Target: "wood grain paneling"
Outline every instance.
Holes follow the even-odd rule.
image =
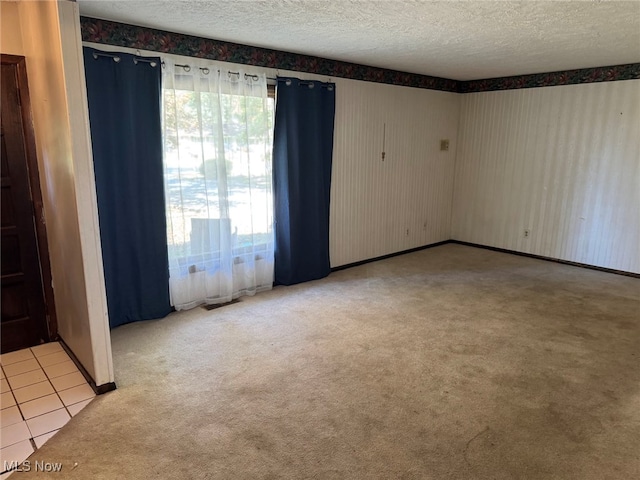
[[[458,94],[340,79],[336,79],[336,108],[332,182],[330,241],[331,266],[335,267],[449,239],[455,150],[460,98]],[[450,139],[449,151],[440,151],[440,139]],[[386,155],[382,162],[383,138]]]
[[[640,271],[640,80],[466,94],[462,96],[455,179],[452,226],[452,237],[458,240],[636,273]]]

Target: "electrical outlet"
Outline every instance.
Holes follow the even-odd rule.
[[[529,229],[525,229],[524,232],[524,238],[528,238],[530,235],[530,231]]]
[[[449,149],[449,140],[447,139],[442,139],[440,142],[440,150],[443,151],[448,151]]]
[[[406,229],[406,236],[409,236],[409,229]]]

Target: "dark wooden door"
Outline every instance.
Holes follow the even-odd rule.
[[[26,123],[23,113],[20,88],[24,88],[19,79],[19,67],[24,68],[24,63],[6,63],[3,55],[0,84],[1,94],[0,110],[1,116],[1,273],[1,351],[4,353],[49,341],[49,337],[39,250],[35,211],[29,167],[30,162],[28,156],[34,154],[32,146],[27,144],[27,139],[32,140],[25,132]]]

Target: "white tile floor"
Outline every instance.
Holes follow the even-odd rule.
[[[0,480],[4,480],[10,473],[5,473],[10,462],[22,462],[38,448],[39,448],[94,398],[95,394],[73,362],[57,341],[26,349],[0,355],[1,414],[0,451]]]

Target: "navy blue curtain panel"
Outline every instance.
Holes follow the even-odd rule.
[[[166,316],[171,310],[168,287],[169,283],[162,148],[161,113],[161,60],[157,58],[141,58],[129,54],[106,52],[84,47],[84,56],[101,240],[108,308],[111,328],[127,323]]]
[[[277,81],[277,97],[275,119],[273,162],[274,216],[275,224],[275,285],[290,285],[326,277],[330,271],[329,244],[329,213],[335,107],[335,84],[279,77]]]

